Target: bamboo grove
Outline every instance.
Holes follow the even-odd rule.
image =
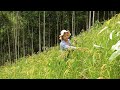
[[[108,20],[109,19],[117,13],[120,13],[117,11],[0,11],[0,65],[4,65],[5,62],[10,61],[11,63],[16,61],[18,58],[28,56],[26,55],[31,55],[34,53],[39,53],[43,51],[48,49],[50,47],[58,45],[60,41],[59,40],[59,35],[61,30],[64,29],[70,30],[70,33],[71,31],[73,37],[76,35],[80,34],[80,32],[85,30],[89,30],[91,26],[93,26],[96,21],[97,23],[97,21],[102,23],[104,20]]]

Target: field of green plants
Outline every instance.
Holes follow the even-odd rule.
[[[71,51],[60,51],[59,46],[53,47],[52,47],[48,50],[41,53],[35,54],[32,56],[28,56],[21,58],[15,63],[11,65],[9,62],[5,65],[0,67],[0,78],[3,79],[119,79],[120,77],[120,40],[120,14],[116,15],[112,18],[110,20],[106,21],[102,24],[98,22],[96,22],[94,26],[93,25],[89,31],[81,32],[78,36],[71,38],[71,42],[77,47],[88,48],[88,51],[81,51],[77,50]]]

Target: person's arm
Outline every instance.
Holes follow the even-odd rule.
[[[69,48],[72,49],[77,49],[77,47],[73,46],[69,38],[68,40],[70,45]]]
[[[73,46],[69,46],[70,49],[77,49],[77,47]]]
[[[69,48],[78,50],[83,51],[87,51],[89,49],[81,47],[76,47],[72,45],[70,39],[68,39],[70,46]]]
[[[67,50],[73,50],[77,49],[77,47],[66,45],[63,47]]]
[[[63,42],[60,44],[61,49],[64,50],[68,50],[72,49],[72,50],[77,48],[73,46],[70,46],[66,44]]]

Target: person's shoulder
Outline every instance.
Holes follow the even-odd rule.
[[[64,45],[66,43],[62,40],[60,43],[60,45]]]

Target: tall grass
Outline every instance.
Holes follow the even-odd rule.
[[[0,78],[5,78],[12,79],[10,78],[19,79],[21,78],[26,79],[97,79],[101,78],[106,79],[111,79],[120,78],[120,56],[119,56],[112,61],[109,61],[109,57],[112,55],[113,51],[111,51],[111,47],[119,40],[120,40],[120,34],[119,36],[115,35],[120,31],[120,23],[119,25],[120,18],[120,14],[118,14],[111,19],[107,21],[105,21],[103,25],[101,23],[97,22],[96,22],[94,26],[91,27],[90,31],[86,31],[81,33],[77,36],[72,38],[71,40],[73,43],[75,39],[76,41],[74,44],[75,46],[80,47],[84,47],[88,48],[90,52],[82,52],[78,50],[70,51],[61,51],[59,50],[59,46],[53,47],[52,46],[49,50],[42,52],[44,53],[34,54],[33,56],[29,56],[21,58],[17,62],[17,63],[11,65],[8,61],[5,66],[0,67]],[[113,34],[112,35],[112,39],[110,39],[110,33],[114,30],[115,30]],[[101,47],[97,47],[94,45],[97,45]]]

